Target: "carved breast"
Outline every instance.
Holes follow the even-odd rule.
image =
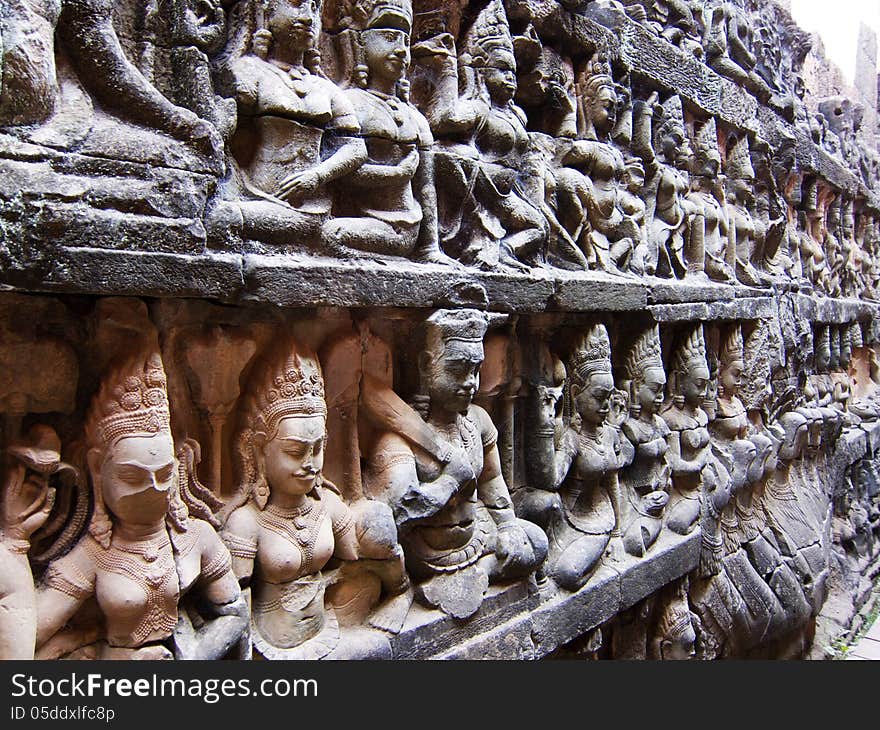
[[[113,646],[126,647],[138,647],[150,642],[159,641],[170,636],[177,622],[177,608],[181,591],[170,541],[156,548],[150,547],[143,551],[123,549],[115,542],[110,550],[96,553],[96,598],[105,618],[108,643]]]
[[[260,513],[260,529],[258,542],[256,570],[262,580],[272,583],[285,583],[303,576],[316,573],[321,570],[333,554],[335,543],[330,516],[323,510],[314,509],[312,514],[291,518],[280,517],[264,511]]]

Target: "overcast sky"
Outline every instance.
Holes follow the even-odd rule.
[[[880,0],[791,0],[791,11],[794,18],[802,28],[811,32],[819,32],[829,58],[841,68],[849,83],[853,81],[855,65],[857,38],[860,21],[872,28],[880,36]]]

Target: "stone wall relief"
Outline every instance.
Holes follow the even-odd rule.
[[[457,618],[466,618],[478,611],[490,582],[526,577],[540,567],[547,555],[547,538],[538,526],[516,516],[502,469],[498,446],[498,432],[485,410],[473,403],[484,355],[483,341],[489,323],[485,313],[468,310],[440,310],[427,318],[422,325],[417,361],[418,389],[410,406],[387,384],[375,379],[364,379],[360,404],[379,434],[370,453],[365,477],[367,494],[390,505],[400,534],[408,571],[415,582],[417,599]]]

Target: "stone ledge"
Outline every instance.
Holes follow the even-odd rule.
[[[694,284],[657,279],[642,280],[593,272],[534,269],[530,275],[489,273],[407,261],[337,260],[316,257],[242,255],[211,251],[198,254],[115,250],[100,248],[53,246],[38,250],[22,249],[15,240],[0,239],[0,289],[33,293],[163,297],[200,297],[228,304],[267,304],[284,307],[382,307],[423,308],[470,306],[502,312],[647,312],[658,322],[761,319],[776,316],[779,296],[793,297],[800,315],[811,321],[838,324],[880,317],[880,303],[853,299],[839,299],[718,284]]]

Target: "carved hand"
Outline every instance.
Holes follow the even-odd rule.
[[[186,142],[190,143],[212,159],[221,159],[224,153],[224,143],[217,129],[210,123],[188,110],[181,107],[177,111],[177,116],[170,131],[175,136]]]
[[[413,177],[418,169],[420,162],[420,155],[418,149],[414,149],[404,157],[399,166],[402,173],[407,179]]]
[[[301,198],[315,191],[321,183],[321,179],[318,173],[313,170],[306,170],[287,177],[281,184],[275,194],[279,198],[291,203],[291,199]]]
[[[174,630],[174,650],[175,658],[181,660],[191,659],[197,657],[198,641],[198,634],[192,623],[186,610],[179,610],[179,615],[177,625]]]
[[[621,562],[624,558],[624,548],[623,543],[620,537],[612,536],[607,548],[606,552],[610,560],[616,563]]]
[[[496,550],[496,555],[505,567],[518,566],[534,559],[531,542],[523,529],[517,521],[513,520],[498,527]]]
[[[626,421],[628,413],[628,394],[624,391],[615,389],[609,400],[609,412],[605,422],[610,426],[619,428]]]
[[[2,528],[5,539],[12,541],[29,541],[31,535],[39,529],[47,520],[54,504],[55,490],[49,487],[47,480],[43,482],[29,476],[24,466],[17,463],[9,468],[2,501]]]
[[[419,59],[421,63],[439,63],[444,66],[450,59],[455,59],[456,57],[454,37],[449,33],[442,33],[438,35],[413,45],[411,51],[414,58]]]
[[[450,477],[457,483],[461,485],[476,481],[477,477],[469,458],[467,454],[459,447],[453,447],[450,459],[445,466],[443,470],[444,474]]]

